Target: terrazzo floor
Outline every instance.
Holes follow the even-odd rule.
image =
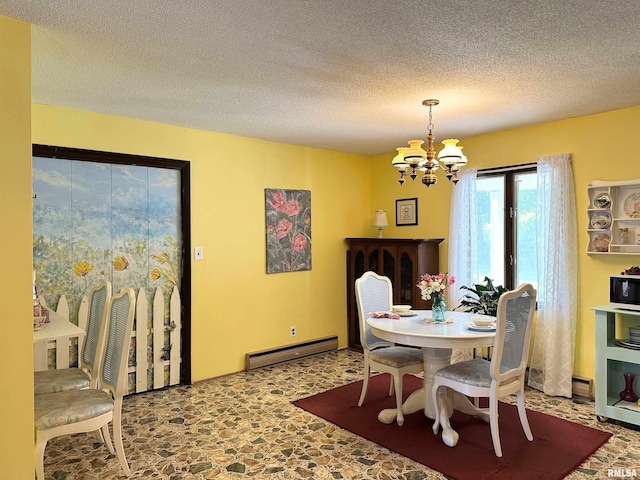
[[[59,437],[50,441],[45,451],[45,478],[58,480],[158,479],[165,480],[236,479],[405,479],[409,480],[446,479],[442,474],[341,429],[292,405],[291,401],[361,379],[364,358],[357,352],[342,350],[275,366],[235,374],[189,386],[181,386],[125,397],[123,411],[124,448],[132,471],[130,478],[125,476],[116,458],[89,433]],[[539,392],[528,389],[526,397],[527,407],[579,423],[612,432],[614,436],[581,466],[566,478],[571,480],[614,478],[609,469],[617,469],[614,474],[640,474],[640,432],[611,423],[601,423],[596,419],[593,402],[546,396]]]

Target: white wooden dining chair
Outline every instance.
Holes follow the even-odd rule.
[[[107,334],[106,346],[100,370],[100,389],[94,388],[43,394],[34,397],[34,415],[35,437],[34,460],[37,480],[44,480],[44,450],[49,439],[63,435],[100,430],[111,454],[116,454],[120,464],[127,475],[131,473],[125,455],[122,439],[122,429],[121,422],[123,397],[127,387],[127,378],[128,356],[134,316],[135,299],[133,288],[127,288],[112,297],[110,304],[110,317]],[[109,422],[113,427],[115,450],[109,433]]]
[[[416,348],[397,346],[390,342],[381,339],[372,334],[370,326],[365,322],[371,312],[380,311],[390,311],[392,307],[392,301],[393,295],[391,282],[387,277],[368,271],[355,281],[355,289],[359,320],[360,332],[360,341],[363,349],[364,359],[364,379],[358,406],[362,406],[368,390],[369,380],[372,369],[391,374],[392,380],[390,385],[389,396],[395,391],[397,409],[396,420],[398,425],[402,425],[404,421],[402,409],[402,379],[405,374],[420,374],[423,370],[423,358],[422,351]]]
[[[52,369],[34,372],[34,395],[88,388],[97,388],[100,368],[100,364],[103,358],[112,289],[111,282],[104,282],[91,289],[89,296],[89,312],[86,330],[86,338],[83,342],[78,360],[79,368],[72,368]]]
[[[480,416],[489,421],[495,456],[502,457],[502,451],[499,434],[498,415],[498,399],[516,393],[519,418],[526,437],[530,442],[534,439],[527,418],[524,394],[524,383],[537,293],[531,284],[523,284],[516,289],[502,294],[499,300],[496,321],[496,333],[492,357],[490,361],[480,358],[452,364],[438,370],[435,375],[432,393],[432,400],[437,407],[433,430],[436,435],[442,421],[443,403],[451,404],[447,389],[451,389],[470,397],[489,397],[488,408],[477,409]],[[443,430],[443,440],[450,446],[457,444],[457,438],[447,439]]]

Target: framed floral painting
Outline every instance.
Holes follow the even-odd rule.
[[[265,189],[266,235],[267,273],[276,273],[311,270],[311,192],[307,190]]]

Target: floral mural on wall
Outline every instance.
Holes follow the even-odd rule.
[[[146,290],[148,300],[153,298],[153,293],[158,286],[164,293],[167,310],[172,289],[181,282],[182,244],[180,209],[180,174],[177,170],[128,165],[120,165],[52,158],[33,157],[32,163],[34,200],[33,205],[33,260],[38,292],[54,310],[62,293],[67,298],[72,322],[77,324],[78,307],[82,298],[95,286],[104,281],[111,281],[114,294],[126,287]],[[166,329],[170,330],[169,319],[165,318]]]
[[[305,190],[265,189],[266,232],[267,254],[267,273],[276,273],[298,271],[311,269],[311,191]]]

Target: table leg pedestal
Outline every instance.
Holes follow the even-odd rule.
[[[450,365],[452,349],[439,348],[423,347],[424,377],[423,381],[424,395],[424,414],[429,418],[435,419],[437,405],[433,405],[432,393],[433,385],[436,372],[446,366]]]
[[[402,406],[402,411],[403,415],[411,414],[423,409],[425,415],[429,418],[435,418],[436,406],[432,403],[431,394],[435,372],[441,368],[450,364],[451,358],[451,349],[422,347],[424,367],[423,387],[411,393]],[[396,420],[396,409],[385,409],[380,412],[378,416],[379,421],[386,424],[390,424]]]
[[[412,392],[402,405],[402,411],[403,415],[411,414],[424,409],[424,387]],[[396,413],[397,409],[386,409],[381,411],[378,416],[378,419],[381,423],[390,424],[396,421]]]

